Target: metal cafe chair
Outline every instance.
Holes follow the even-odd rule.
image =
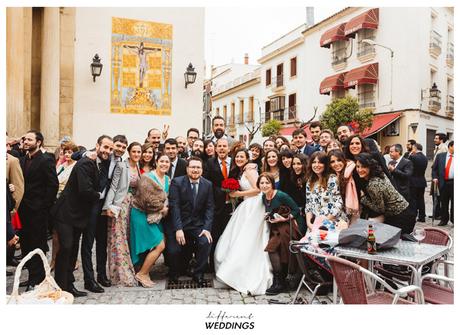
[[[345,304],[415,304],[403,298],[411,292],[417,292],[418,302],[424,304],[424,294],[420,287],[413,285],[406,286],[395,290],[377,275],[366,269],[356,264],[342,258],[333,256],[327,256],[326,259],[331,268],[343,302]],[[366,285],[366,277],[380,283],[388,292],[375,290],[373,285]]]
[[[310,292],[311,296],[310,300],[302,299],[308,304],[312,304],[315,299],[319,300],[317,297],[319,291],[323,288],[328,288],[332,287],[333,283],[326,281],[321,281],[311,275],[311,273],[307,267],[305,263],[305,257],[311,256],[325,259],[325,255],[319,254],[305,248],[304,248],[308,243],[296,241],[291,241],[289,248],[291,253],[295,255],[300,269],[302,273],[302,276],[292,300],[290,303],[295,305],[298,301],[300,290],[304,287]]]
[[[451,266],[451,267],[455,266],[453,261],[443,260],[442,259],[435,262],[432,269],[432,273],[427,274],[421,277],[421,281],[422,285],[421,287],[425,298],[425,302],[432,304],[454,304],[454,279],[447,276],[450,271],[448,271],[447,267]],[[442,275],[438,274],[438,268],[442,263],[444,267],[444,272],[446,275]],[[408,294],[413,297],[412,293]]]

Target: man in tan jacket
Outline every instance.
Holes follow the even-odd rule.
[[[15,206],[14,211],[17,211],[23,196],[24,192],[24,180],[22,170],[20,166],[19,159],[7,153],[6,158],[6,176],[7,182],[10,186],[9,187],[13,197],[15,201]]]
[[[24,192],[24,180],[22,170],[20,166],[19,159],[7,153],[6,156],[6,181],[8,185],[9,190],[14,200],[14,208],[10,214],[15,214],[18,209],[22,199]],[[9,241],[7,251],[7,265],[17,265],[17,261],[13,259],[16,244],[19,240],[19,237],[15,234],[13,238]]]

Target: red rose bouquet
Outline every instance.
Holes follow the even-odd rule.
[[[222,181],[221,189],[225,192],[228,193],[239,190],[240,186],[238,180],[237,180],[233,178],[227,178]]]
[[[240,185],[238,180],[233,178],[227,178],[222,181],[222,183],[221,188],[223,192],[229,193],[240,190]],[[234,211],[236,206],[237,198],[232,198],[227,195],[227,199],[229,199],[232,206],[233,211]]]

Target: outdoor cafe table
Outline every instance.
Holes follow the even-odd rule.
[[[372,272],[374,262],[380,262],[385,264],[402,265],[409,267],[412,271],[413,284],[421,287],[421,278],[423,265],[427,264],[439,258],[448,253],[449,249],[448,246],[437,245],[422,243],[420,244],[412,242],[400,240],[394,247],[384,250],[377,250],[377,254],[368,254],[366,250],[351,247],[337,246],[334,249],[338,257],[348,257],[358,259],[364,259],[369,261],[369,268]],[[337,300],[337,286],[334,279],[333,292],[333,303],[335,304]]]

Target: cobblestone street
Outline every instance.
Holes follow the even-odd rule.
[[[88,296],[74,299],[74,304],[269,304],[269,299],[275,299],[279,303],[287,303],[291,301],[295,291],[274,296],[252,296],[240,293],[226,286],[214,279],[212,288],[182,289],[166,289],[167,281],[167,268],[163,263],[163,257],[161,257],[151,272],[152,280],[156,283],[155,287],[149,289],[141,287],[114,287],[104,288],[105,293],[94,293],[88,292]],[[76,272],[75,270],[76,281],[75,285],[77,289],[83,290],[83,274],[81,264]],[[10,294],[12,290],[14,276],[7,276],[7,282],[6,293]],[[328,304],[332,303],[332,295],[319,297],[320,302],[314,302],[317,303]],[[427,214],[431,213],[431,200],[427,192],[426,196]],[[442,228],[447,230],[453,238],[454,232],[453,225],[450,224]],[[416,223],[419,225],[428,227],[431,226],[431,219],[427,219],[427,223]],[[22,270],[21,281],[27,279],[27,271]],[[303,289],[300,295],[309,297],[309,293]],[[453,247],[449,256],[453,260],[454,248]],[[6,270],[13,271],[16,269],[8,266]],[[206,278],[210,279],[211,275],[207,273]],[[47,253],[48,259],[50,258],[50,253]],[[182,277],[179,279],[187,279],[187,277]],[[19,288],[21,292],[25,288]]]

